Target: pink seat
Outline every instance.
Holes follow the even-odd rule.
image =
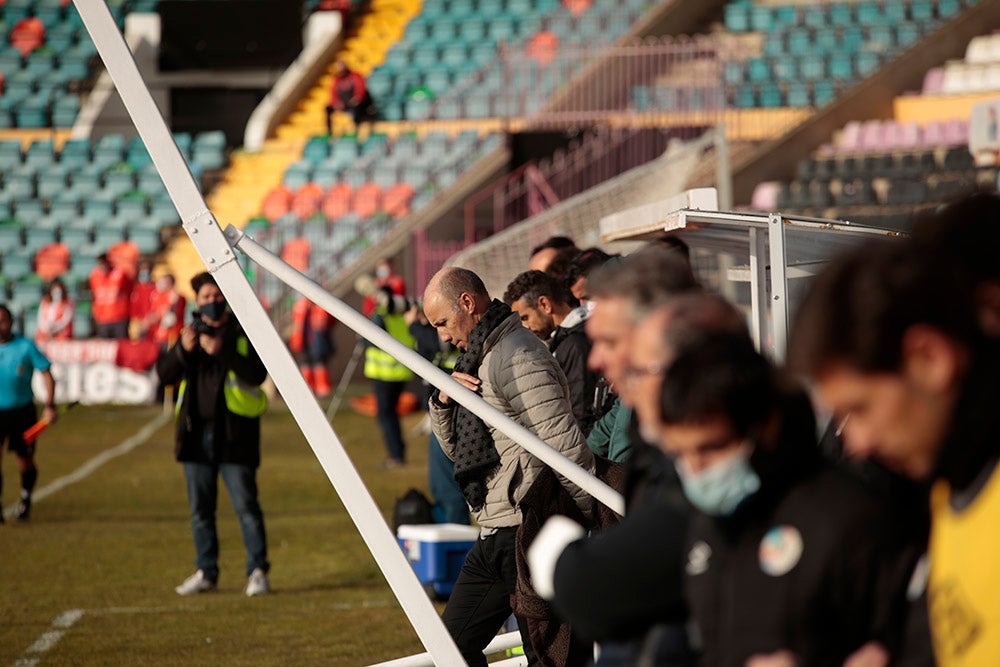
[[[968,123],[963,119],[951,119],[945,122],[944,133],[944,141],[946,145],[953,146],[966,145],[968,142]]]
[[[923,94],[930,95],[938,94],[942,91],[944,76],[944,68],[936,67],[927,71],[924,78],[922,88]]]
[[[900,125],[893,120],[889,120],[882,123],[882,147],[888,150],[893,150],[899,148],[902,140],[902,129]]]
[[[915,149],[919,147],[921,142],[920,127],[916,122],[909,122],[899,126],[901,130],[899,148],[907,150]]]
[[[944,145],[944,124],[940,121],[929,121],[924,125],[922,135],[922,146],[930,148],[934,148]]]
[[[777,201],[781,183],[773,182],[761,182],[755,188],[752,195],[751,206],[753,210],[764,212],[774,212],[777,208]]]
[[[838,151],[845,153],[852,153],[857,151],[860,147],[860,143],[862,128],[862,124],[857,121],[852,121],[846,124],[840,136],[838,146]]]
[[[863,123],[859,144],[859,148],[865,151],[875,152],[884,149],[884,144],[882,130],[883,130],[881,121],[877,120],[870,120]]]

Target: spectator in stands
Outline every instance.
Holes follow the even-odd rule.
[[[996,467],[1000,454],[1000,384],[1000,345],[989,326],[993,314],[974,275],[987,276],[990,269],[964,267],[964,258],[983,252],[950,244],[927,245],[922,235],[913,242],[870,243],[835,260],[818,276],[797,315],[790,347],[790,365],[814,380],[822,404],[833,410],[849,454],[873,458],[915,479],[934,483],[931,492],[930,570],[927,591],[929,617],[937,663],[943,666],[991,663],[1000,652],[1000,616],[996,613],[1000,584],[992,566],[1000,552],[993,527],[1000,516],[1000,478]],[[989,201],[979,200],[970,205],[948,206],[935,216],[934,225],[962,225],[962,216],[982,216],[990,211]]]
[[[621,260],[609,262],[595,272],[590,284],[590,295],[594,304],[593,311],[586,324],[586,332],[592,343],[588,366],[603,376],[617,396],[613,406],[595,425],[588,437],[588,444],[594,452],[620,463],[629,458],[633,445],[629,432],[633,417],[624,371],[628,365],[632,334],[636,324],[654,308],[680,293],[698,288],[688,263],[676,251],[650,245]]]
[[[358,73],[349,69],[346,63],[342,60],[334,62],[333,80],[331,86],[329,101],[325,109],[327,133],[332,135],[332,114],[336,112],[346,112],[351,114],[356,130],[364,123],[373,121],[374,109],[371,97],[367,90],[364,78]]]
[[[65,285],[61,279],[55,278],[47,286],[40,302],[38,310],[35,338],[36,342],[41,344],[54,340],[68,340],[73,338],[73,321],[75,313],[75,303],[68,293]]]
[[[566,290],[560,282],[546,273],[539,271],[528,271],[518,275],[508,286],[503,299],[520,318],[523,325],[544,341],[566,375],[573,412],[582,431],[587,435],[596,421],[603,415],[604,403],[600,389],[603,385],[601,376],[587,367],[591,346],[584,329],[588,312],[584,307],[571,308],[567,302]]]
[[[335,351],[332,334],[336,320],[323,309],[305,297],[299,297],[292,309],[293,328],[289,347],[296,357],[303,376],[312,391],[320,398],[330,395],[331,389],[328,364]]]
[[[149,334],[149,315],[151,310],[153,298],[157,288],[152,278],[152,265],[147,259],[139,262],[135,281],[131,289],[129,313],[130,320],[129,327],[130,338],[139,339],[147,338]]]
[[[92,313],[95,324],[95,334],[97,338],[106,338],[117,339],[128,338],[130,295],[132,287],[132,280],[129,274],[122,268],[111,264],[107,254],[102,254],[97,259],[97,264],[90,274],[89,280],[92,296]]]
[[[388,287],[394,296],[405,296],[407,288],[404,278],[395,271],[392,258],[385,257],[376,262],[374,276],[374,283],[376,288]],[[362,313],[369,318],[375,310],[377,290],[365,291],[362,306]]]
[[[179,341],[157,360],[157,371],[164,384],[179,383],[175,456],[183,464],[191,512],[197,571],[174,589],[178,595],[192,595],[217,590],[219,539],[216,532],[217,477],[222,476],[239,520],[246,552],[247,597],[269,593],[267,547],[263,516],[258,500],[256,470],[260,462],[260,417],[266,409],[267,399],[259,386],[266,378],[266,368],[236,320],[227,309],[225,298],[212,275],[204,272],[192,277],[191,283],[198,309],[193,322],[182,330]]]
[[[564,236],[553,236],[537,246],[531,249],[528,269],[533,270],[546,271],[549,265],[558,254],[560,250],[568,248],[578,252],[578,249],[572,239]]]
[[[437,437],[431,428],[428,445],[428,474],[429,490],[434,500],[433,511],[437,523],[455,523],[467,525],[470,523],[469,510],[459,486],[454,477],[454,465],[444,452]],[[419,304],[414,304],[404,315],[411,335],[416,342],[416,349],[424,357],[449,374],[453,371],[459,355],[457,348],[440,340],[436,330],[427,320]],[[433,387],[425,382],[425,391],[421,404],[427,406]]]
[[[574,297],[590,310],[592,306],[588,284],[588,278],[591,272],[608,261],[612,256],[598,248],[592,247],[581,251],[574,257],[570,264],[565,277],[566,283]]]
[[[155,291],[152,297],[151,306],[146,325],[149,337],[160,345],[164,351],[175,343],[184,325],[184,318],[186,307],[186,298],[176,290],[175,279],[172,274],[167,273],[160,276],[155,283]]]
[[[464,563],[442,618],[469,666],[487,665],[482,651],[512,612],[512,597],[518,584],[519,570],[515,555],[515,539],[522,516],[519,502],[545,467],[537,458],[454,402],[445,392],[434,392],[430,402],[431,424],[449,457],[455,462],[455,475],[482,531]],[[437,273],[426,286],[424,308],[428,320],[438,331],[443,341],[453,343],[463,352],[451,377],[532,431],[545,442],[591,472],[595,462],[572,415],[565,378],[545,345],[520,324],[519,317],[500,301],[492,300],[478,275],[462,268],[447,268]],[[590,516],[593,499],[573,485],[563,480],[564,487],[585,515]],[[529,664],[534,664],[535,651],[527,631],[526,618],[517,618]]]
[[[16,457],[20,473],[21,489],[16,514],[17,520],[24,521],[29,519],[31,511],[31,495],[38,476],[38,471],[33,459],[34,443],[25,443],[23,433],[36,422],[37,416],[32,387],[33,370],[39,371],[45,387],[45,400],[42,418],[52,424],[57,418],[55,403],[55,382],[50,369],[50,362],[32,341],[13,333],[13,316],[7,305],[0,305],[0,448],[6,440],[8,448]],[[3,523],[3,512],[0,510],[0,523]],[[0,491],[2,491],[2,478],[0,478]]]
[[[377,420],[383,436],[388,455],[381,467],[389,469],[398,468],[405,464],[405,447],[398,412],[399,402],[406,385],[413,377],[411,370],[388,353],[369,343],[365,351],[364,375],[373,381],[376,402]],[[411,348],[415,347],[415,341],[411,335],[404,314],[408,309],[406,298],[393,294],[389,286],[379,288],[379,298],[375,310],[370,319],[377,325],[403,344]]]

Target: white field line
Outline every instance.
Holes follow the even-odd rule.
[[[78,609],[63,611],[53,621],[50,629],[45,632],[30,646],[25,650],[24,654],[13,663],[13,667],[33,667],[41,661],[44,654],[53,648],[70,628],[86,614],[93,616],[113,614],[150,614],[176,612],[197,611],[202,607],[188,607],[119,607],[103,609],[82,610]]]
[[[145,442],[160,428],[172,419],[173,415],[160,414],[144,426],[135,434],[116,446],[103,451],[87,461],[73,472],[58,478],[37,490],[32,495],[32,501],[37,502],[57,492],[70,485],[86,478],[110,460],[128,453]],[[16,512],[16,503],[6,508],[3,512],[5,519],[12,519]]]
[[[25,650],[23,655],[13,663],[13,667],[34,667],[40,663],[45,653],[54,648],[68,630],[84,616],[153,614],[203,611],[204,607],[190,606],[176,606],[172,607],[115,607],[103,609],[91,609],[87,610],[75,609],[61,612],[53,621],[50,628],[41,635]],[[334,604],[329,607],[338,610],[346,610],[360,608],[375,608],[393,606],[396,601],[380,600],[365,600],[355,604]]]

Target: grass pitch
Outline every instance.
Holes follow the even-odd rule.
[[[172,589],[194,571],[194,555],[182,468],[173,458],[173,421],[166,422],[147,442],[103,465],[89,476],[36,502],[30,522],[7,521],[0,533],[0,665],[364,665],[424,650],[293,418],[282,405],[274,405],[262,419],[262,464],[257,477],[268,536],[273,595],[245,598],[245,553],[236,519],[221,481],[218,516],[220,571],[219,592],[191,597],[178,597]],[[69,413],[40,438],[36,457],[40,472],[37,490],[132,436],[160,414],[160,407],[81,407]],[[412,433],[421,415],[404,418],[409,463],[402,470],[379,470],[386,451],[374,419],[352,413],[344,404],[333,425],[387,520],[395,499],[412,486],[426,490],[427,437]],[[14,457],[3,452],[4,507],[15,502],[19,483]]]

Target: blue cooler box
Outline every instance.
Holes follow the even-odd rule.
[[[466,557],[479,535],[479,528],[458,524],[403,524],[397,531],[398,541],[421,582],[430,593],[431,589],[436,595],[445,596],[450,595]]]

